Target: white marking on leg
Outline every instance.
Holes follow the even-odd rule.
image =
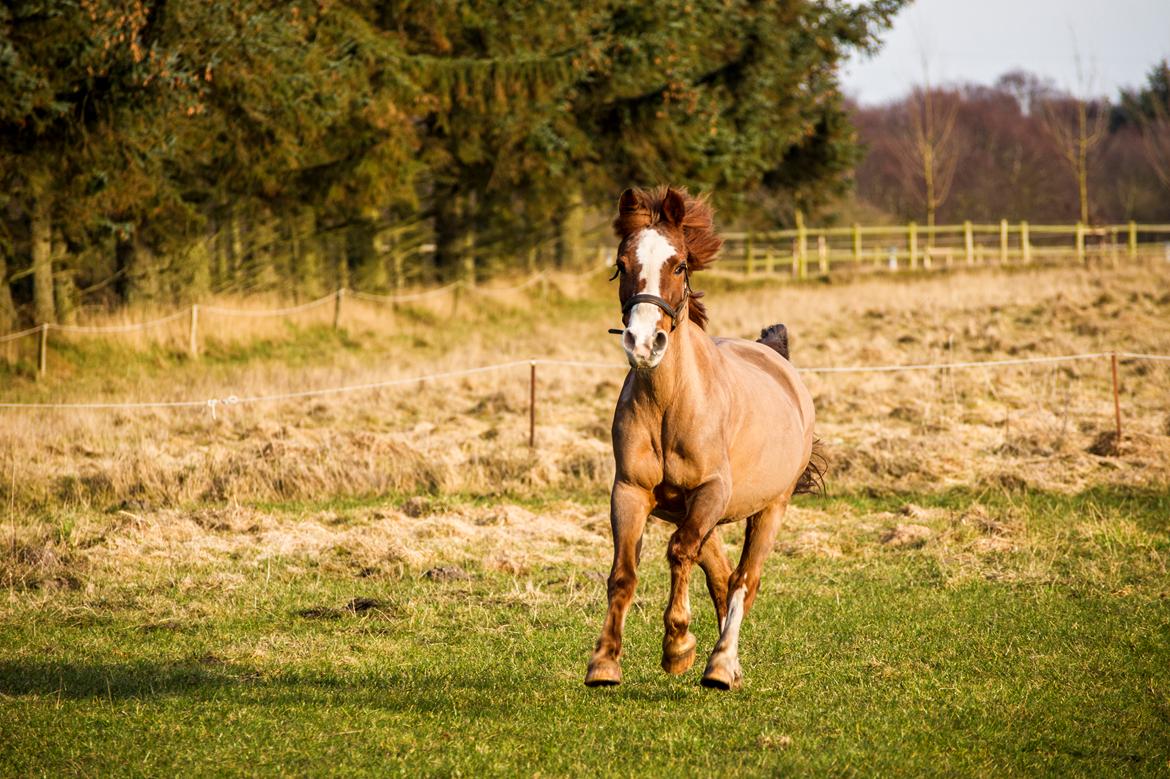
[[[653,229],[646,229],[640,234],[635,250],[635,255],[641,268],[641,278],[646,281],[641,293],[660,296],[662,271],[665,265],[676,252],[675,248],[661,233]],[[638,303],[631,311],[627,329],[633,337],[635,344],[649,346],[654,340],[657,330],[657,324],[663,312],[658,306],[650,303]]]
[[[740,587],[734,591],[730,599],[728,611],[720,638],[715,649],[716,653],[728,653],[733,657],[738,656],[738,641],[740,628],[744,614],[744,602],[746,594],[746,587]]]

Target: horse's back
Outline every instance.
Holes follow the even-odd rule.
[[[716,345],[727,359],[727,365],[734,377],[737,388],[754,397],[766,392],[765,388],[772,387],[779,391],[799,418],[801,430],[810,434],[814,423],[814,410],[811,395],[792,363],[780,354],[772,344],[733,338],[714,338]]]
[[[807,465],[812,452],[814,417],[812,398],[794,366],[769,345],[738,339],[715,339],[716,346],[722,355],[732,404],[728,420],[732,436],[727,442],[734,487],[726,518],[732,520],[751,515],[782,495],[791,495]]]

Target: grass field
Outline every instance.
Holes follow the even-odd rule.
[[[651,526],[628,632],[623,686],[589,691],[580,682],[602,615],[608,554],[608,421],[621,370],[544,372],[535,452],[526,448],[524,373],[315,401],[204,412],[100,412],[0,416],[3,594],[0,603],[0,772],[6,775],[257,774],[621,775],[814,773],[1166,775],[1170,770],[1170,397],[1166,366],[1130,361],[1122,364],[1126,436],[1117,452],[1097,446],[1113,422],[1107,364],[943,373],[809,377],[832,458],[828,496],[803,498],[789,513],[742,640],[745,689],[724,695],[698,687],[699,669],[675,679],[658,670],[667,527]],[[355,309],[341,334],[315,322],[225,328],[196,362],[184,357],[180,332],[151,341],[61,343],[48,382],[35,383],[21,364],[6,369],[0,400],[75,400],[207,397],[341,384],[532,356],[618,360],[611,292],[598,281],[452,312],[449,302],[394,312]],[[879,363],[1109,350],[1170,353],[1170,299],[1160,265],[1116,272],[1041,271],[797,286],[709,281],[714,332],[746,336],[771,320],[789,323],[798,365]],[[701,581],[692,591],[700,651],[710,651],[716,630]],[[741,529],[725,537],[734,555]]]

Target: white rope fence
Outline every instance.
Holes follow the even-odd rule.
[[[392,295],[378,294],[343,288],[327,295],[298,305],[269,309],[251,309],[224,307],[205,304],[194,304],[193,308],[202,314],[258,318],[288,316],[328,304],[343,296],[378,303],[403,303],[435,297],[460,289],[474,293],[493,294],[521,291],[558,276],[579,279],[591,276],[608,266],[598,266],[581,273],[566,272],[554,274],[548,271],[540,271],[519,284],[501,287],[476,285],[460,280],[433,289]],[[115,334],[141,331],[189,317],[192,309],[186,309],[170,315],[147,321],[120,325],[88,326],[48,323],[0,336],[0,344],[37,334],[44,330],[78,334]]]
[[[504,362],[469,368],[451,370],[416,376],[286,393],[254,395],[230,395],[208,399],[167,401],[36,403],[0,402],[0,408],[36,410],[183,408],[209,408],[213,413],[217,407],[310,398],[358,392],[503,371],[523,366],[577,367],[594,369],[629,370],[629,365],[613,362],[566,360],[537,358]],[[876,373],[902,371],[919,371],[982,368],[1044,364],[1108,358],[1170,361],[1170,355],[1123,352],[1099,352],[998,360],[863,366],[829,366],[798,368],[799,372],[805,374]]]
[[[471,294],[491,296],[522,291],[552,279],[554,274],[544,270],[513,286],[480,286],[461,280],[433,289],[393,295],[385,295],[340,288],[333,293],[298,305],[269,309],[246,309],[194,303],[187,309],[149,321],[117,325],[88,326],[48,323],[0,336],[0,344],[16,341],[22,338],[37,336],[37,375],[47,375],[48,364],[49,334],[54,331],[66,334],[91,335],[122,334],[140,332],[182,320],[187,320],[187,346],[193,359],[199,354],[199,328],[201,315],[258,319],[290,316],[333,304],[333,326],[336,330],[341,324],[343,298],[348,297],[372,303],[394,305],[437,297],[463,290]],[[581,279],[595,274],[607,266],[599,265],[582,273],[558,273],[572,279]]]

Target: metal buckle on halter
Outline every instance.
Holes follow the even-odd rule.
[[[640,303],[649,303],[658,307],[672,318],[671,333],[677,328],[680,314],[688,304],[691,293],[689,269],[685,276],[684,296],[678,308],[673,307],[662,297],[645,293],[636,294],[626,301],[622,308],[623,317],[635,306]],[[612,328],[607,331],[611,334],[623,334],[625,330]]]

